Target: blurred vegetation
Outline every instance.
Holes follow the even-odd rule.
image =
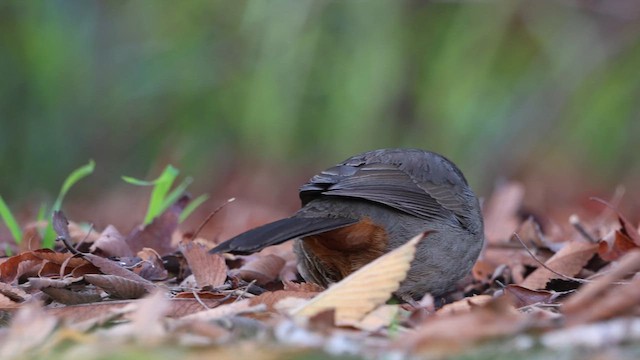
[[[213,174],[239,165],[243,159],[286,164],[293,168],[306,164],[330,165],[358,152],[381,147],[418,147],[439,151],[458,163],[475,185],[488,186],[496,176],[517,174],[525,168],[572,164],[589,179],[614,184],[639,172],[638,143],[640,125],[640,3],[631,1],[461,1],[453,2],[393,1],[185,1],[49,1],[2,1],[0,9],[0,193],[11,205],[38,188],[53,194],[67,173],[92,157],[98,164],[92,185],[110,186],[123,174],[144,176],[150,168],[160,169],[170,161],[198,179],[198,174]]]

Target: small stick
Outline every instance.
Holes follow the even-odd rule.
[[[521,238],[517,233],[514,233],[514,235],[518,241],[519,241],[530,256],[544,268],[556,275],[557,275],[568,280],[575,281],[581,283],[586,283],[591,282],[587,280],[571,277],[564,274],[558,272],[552,269],[545,264],[535,256],[532,252],[526,245]]]
[[[192,237],[193,239],[197,238],[197,236],[203,228],[213,217],[214,216],[227,205],[232,202],[235,201],[235,197],[229,199],[213,211],[211,212],[199,226],[193,234]]]
[[[212,309],[204,303],[198,295],[196,290],[193,290],[192,293],[197,302],[201,305],[207,310]]]
[[[256,280],[254,279],[249,283],[237,297],[234,302],[236,302],[240,300],[243,296],[245,296],[248,291],[249,288],[255,283],[256,283]]]
[[[565,279],[581,283],[591,283],[595,280],[582,279],[568,276],[564,274],[558,272],[552,269],[545,264],[535,256],[529,248],[525,245],[523,241],[517,233],[514,233],[514,235],[520,242],[529,255],[544,268],[553,273]],[[624,285],[629,283],[627,282],[612,282],[611,284],[620,285]]]
[[[569,217],[569,221],[572,226],[588,241],[592,243],[596,243],[599,241],[596,239],[589,233],[581,222],[580,219],[577,214],[573,214]]]

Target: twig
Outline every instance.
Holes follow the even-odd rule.
[[[212,309],[204,303],[198,295],[196,290],[193,290],[192,293],[197,302],[201,305],[207,310]]]
[[[581,283],[586,283],[591,282],[587,280],[571,277],[564,274],[558,272],[552,269],[545,264],[535,256],[532,252],[526,245],[516,231],[514,234],[515,237],[521,244],[530,256],[544,268],[556,275],[557,275],[568,280],[569,280]]]
[[[65,236],[62,236],[60,235],[56,237],[55,241],[61,241],[65,247],[70,252],[75,255],[80,254],[81,254],[78,250],[73,247]]]
[[[195,231],[192,236],[193,239],[197,238],[197,236],[203,228],[213,217],[214,216],[227,205],[232,202],[235,201],[235,198],[231,198],[217,208],[208,215]]]
[[[249,283],[237,297],[234,302],[236,302],[240,300],[243,296],[245,296],[248,291],[248,290],[252,285],[256,283],[256,280],[254,279]]]
[[[625,187],[621,185],[617,186],[611,199],[609,202],[603,200],[598,198],[590,198],[590,200],[595,200],[604,203],[607,207],[609,211],[615,214],[617,211],[618,206],[619,206],[626,191]],[[605,209],[600,215],[596,221],[598,226],[602,226],[608,218],[609,214]]]
[[[588,241],[592,243],[596,243],[599,241],[596,239],[589,233],[581,222],[580,219],[577,214],[573,214],[569,217],[569,221],[572,226]]]
[[[90,224],[90,226],[87,232],[87,233],[83,239],[76,244],[75,248],[78,249],[88,238],[90,234],[93,230],[94,228],[94,224]]]
[[[517,233],[514,233],[514,235],[520,242],[529,255],[544,268],[553,273],[565,279],[581,283],[591,283],[595,281],[595,280],[582,279],[568,276],[564,274],[558,272],[552,269],[545,264],[535,256],[529,248],[525,245],[523,241]],[[629,283],[627,282],[612,282],[611,284],[620,285],[624,285]]]

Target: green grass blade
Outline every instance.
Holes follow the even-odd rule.
[[[164,198],[162,203],[155,216],[157,216],[161,214],[179,199],[185,192],[188,186],[192,183],[193,179],[190,177],[188,177],[179,185],[173,190]]]
[[[157,179],[151,195],[147,212],[144,220],[144,224],[148,224],[158,215],[162,212],[163,203],[173,183],[179,174],[179,170],[170,165],[168,165],[158,179]]]
[[[95,162],[91,159],[88,164],[81,167],[73,171],[64,181],[59,194],[51,210],[51,216],[55,210],[60,210],[64,198],[71,187],[80,180],[89,175],[92,174],[95,168]],[[44,233],[42,246],[45,248],[52,248],[54,245],[56,235],[52,225],[51,219],[49,217],[47,226]]]
[[[94,160],[90,160],[88,164],[81,167],[73,171],[65,180],[63,184],[60,192],[53,206],[52,211],[60,210],[61,205],[64,198],[69,189],[76,183],[83,178],[93,173],[95,168],[95,164]]]
[[[39,208],[37,215],[37,221],[42,221],[46,220],[47,207],[48,206],[44,203],[43,202]]]
[[[6,244],[5,247],[5,254],[8,258],[9,257],[13,256],[13,252],[8,244]]]
[[[157,179],[150,198],[148,210],[143,224],[148,224],[152,222],[154,218],[162,212],[163,202],[179,173],[177,169],[170,165],[168,165],[158,179]]]
[[[210,198],[207,194],[202,194],[195,199],[190,202],[185,208],[181,214],[179,218],[180,223],[184,221],[194,210],[207,200]]]
[[[121,176],[122,180],[130,184],[140,186],[152,186],[156,184],[160,179],[160,178],[157,179],[152,181],[148,181],[142,180],[127,176]]]
[[[5,202],[0,195],[0,215],[3,219],[7,227],[11,233],[13,237],[16,244],[19,244],[22,240],[22,235],[23,237],[22,231],[18,223]]]

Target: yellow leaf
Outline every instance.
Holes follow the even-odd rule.
[[[426,235],[420,234],[401,246],[373,261],[332,286],[308,302],[293,310],[291,314],[298,318],[307,318],[326,310],[335,309],[335,322],[339,325],[352,323],[362,319],[365,315],[390,298],[391,294],[399,288],[400,283],[406,276],[415,253],[417,243]]]

